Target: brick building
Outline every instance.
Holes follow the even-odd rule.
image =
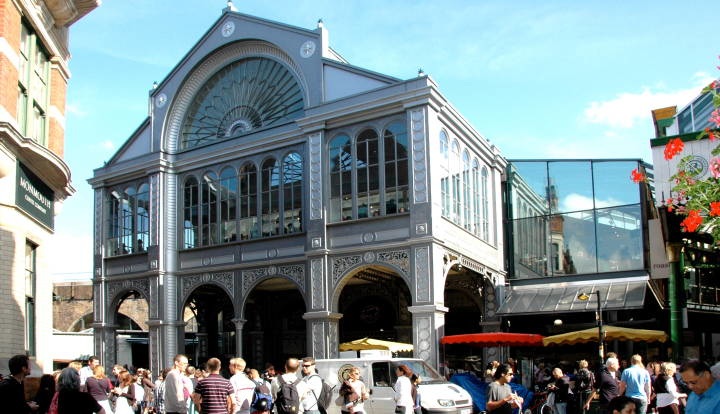
[[[52,1],[0,0],[0,311],[3,315],[0,325],[0,357],[28,353],[43,371],[51,371],[52,285],[49,275],[49,243],[54,231],[54,217],[63,201],[73,193],[69,167],[63,160],[65,133],[65,109],[67,85],[70,74],[68,63],[70,57],[68,35],[70,26],[98,6],[100,0],[58,0]]]

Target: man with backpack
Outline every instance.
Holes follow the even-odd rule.
[[[298,370],[301,362],[296,358],[289,358],[285,364],[285,373],[277,376],[272,380],[272,392],[274,404],[278,414],[295,414],[301,411],[301,396],[304,396],[308,391],[308,386],[298,375]]]
[[[316,373],[315,360],[313,357],[305,357],[302,360],[303,381],[308,385],[308,391],[301,399],[301,403],[303,410],[306,414],[326,414],[326,410],[332,398],[332,388]]]

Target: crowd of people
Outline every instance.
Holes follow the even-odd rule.
[[[312,357],[287,359],[283,372],[276,373],[273,364],[267,364],[263,372],[247,367],[246,361],[240,357],[230,359],[228,368],[230,375],[229,380],[221,375],[221,360],[212,357],[201,367],[190,367],[187,356],[179,354],[174,357],[172,366],[165,369],[154,380],[150,371],[142,368],[133,370],[116,364],[107,375],[97,356],[92,356],[84,366],[78,361],[72,362],[64,369],[41,377],[36,395],[29,401],[25,400],[24,380],[30,373],[30,361],[26,355],[13,356],[9,361],[10,376],[0,382],[0,399],[3,403],[2,413],[81,414],[87,413],[112,414],[253,414],[286,413],[325,414],[332,390],[316,372],[316,360]],[[347,379],[341,385],[338,398],[334,402],[343,414],[364,414],[364,403],[369,397],[369,390],[360,378],[360,368],[352,366],[347,371]],[[396,413],[409,414],[420,413],[420,397],[417,390],[418,378],[407,365],[397,365],[396,370],[397,379],[395,386]]]
[[[538,363],[534,368],[532,379],[538,398],[546,399],[543,403],[551,406],[554,414],[589,413],[591,404],[597,400],[598,412],[602,414],[645,414],[649,413],[672,414],[720,413],[720,363],[713,366],[698,360],[688,360],[678,367],[675,363],[654,361],[645,365],[640,355],[633,355],[628,362],[618,359],[617,354],[610,352],[603,366],[593,373],[586,360],[580,360],[576,367]],[[523,399],[511,391],[510,382],[520,382],[514,361],[510,359],[505,365],[494,361],[489,362],[484,374],[489,384],[487,391],[487,412],[495,414],[510,413],[523,406]]]

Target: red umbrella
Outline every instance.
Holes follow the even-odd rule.
[[[480,346],[543,346],[543,336],[538,334],[513,333],[499,332],[490,332],[486,333],[480,333],[453,335],[441,337],[440,344],[470,344]]]

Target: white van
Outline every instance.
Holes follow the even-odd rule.
[[[418,390],[420,394],[423,413],[434,414],[472,414],[473,409],[471,396],[464,389],[457,385],[449,382],[421,359],[405,358],[374,357],[370,358],[322,359],[316,360],[317,373],[333,388],[333,402],[327,410],[328,414],[340,414],[340,406],[335,404],[341,383],[347,378],[350,367],[355,366],[360,368],[362,380],[369,389],[370,397],[364,404],[366,414],[386,414],[394,412],[395,406],[393,386],[397,378],[395,367],[401,364],[407,365],[421,380]]]

